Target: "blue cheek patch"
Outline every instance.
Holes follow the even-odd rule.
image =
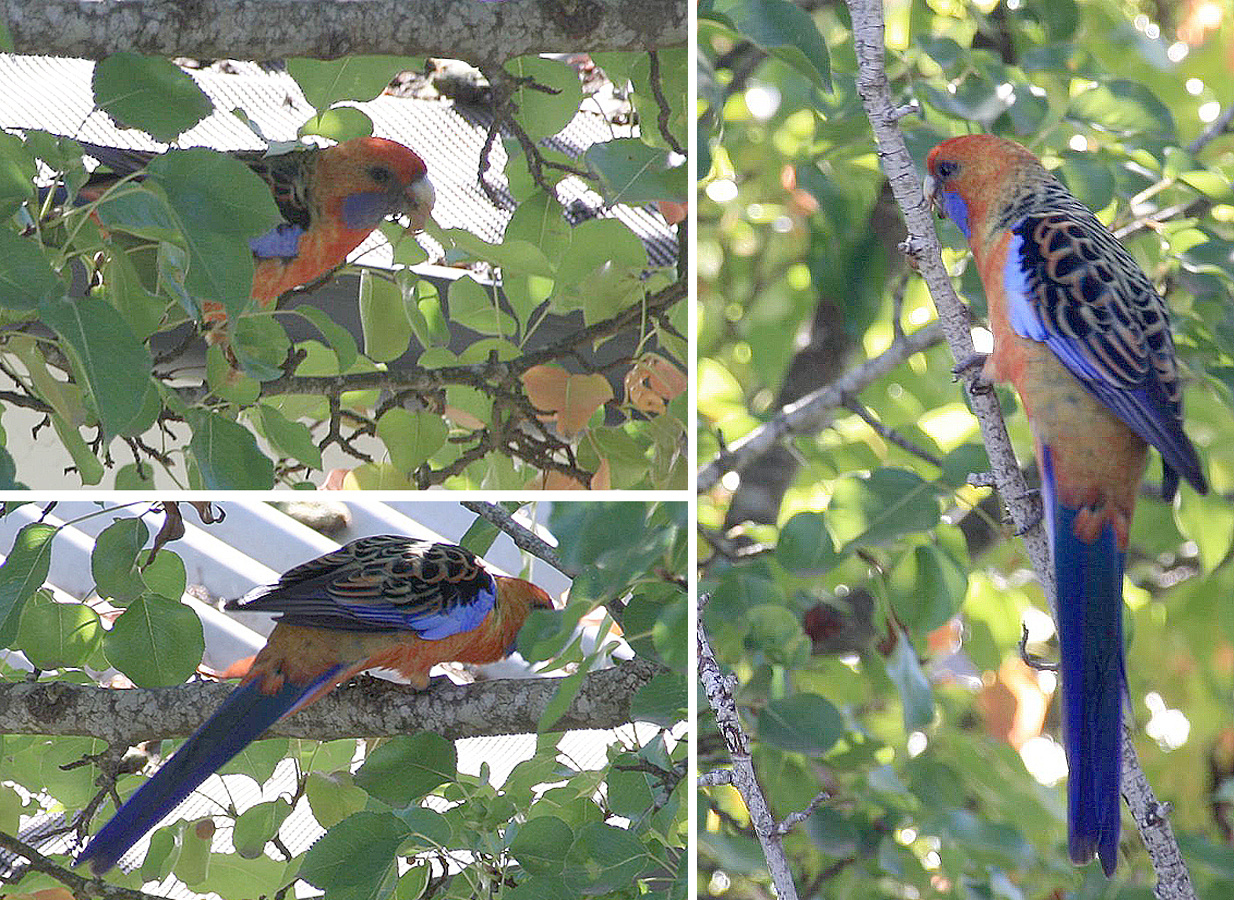
[[[969,221],[967,208],[957,191],[945,190],[942,193],[942,204],[946,215],[960,228],[966,239],[971,239],[971,227]]]
[[[347,228],[353,230],[373,230],[390,214],[396,210],[391,206],[390,195],[378,192],[361,192],[348,195],[343,199],[342,214],[344,223]]]
[[[288,259],[298,256],[300,241],[305,231],[301,226],[284,223],[264,235],[250,240],[249,245],[253,253],[260,258],[281,258]]]

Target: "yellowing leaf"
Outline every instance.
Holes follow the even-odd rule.
[[[569,438],[582,429],[595,411],[614,396],[611,386],[603,376],[598,374],[584,375],[568,373],[559,365],[541,365],[530,368],[523,376],[523,382],[532,403],[542,413],[541,418],[547,421],[556,421],[563,435]]]

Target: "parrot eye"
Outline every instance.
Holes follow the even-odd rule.
[[[947,179],[954,175],[959,169],[959,164],[952,161],[940,161],[937,166],[938,175],[940,179]]]
[[[369,176],[378,184],[384,184],[390,180],[391,174],[389,170],[383,166],[373,166],[368,169]]]

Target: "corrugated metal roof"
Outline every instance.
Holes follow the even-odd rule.
[[[323,501],[340,525],[328,538],[285,513],[282,498],[274,503],[227,501],[214,504],[226,512],[224,521],[204,527],[186,503],[183,507],[186,536],[169,545],[184,561],[191,594],[184,599],[201,616],[206,640],[205,664],[219,670],[260,648],[272,623],[267,616],[222,612],[217,601],[240,596],[256,585],[274,580],[283,570],[359,537],[381,533],[404,533],[457,542],[475,520],[475,514],[454,502],[415,501]],[[47,582],[60,599],[86,599],[95,585],[89,560],[96,536],[119,516],[141,513],[153,536],[162,524],[163,514],[149,503],[131,504],[99,515],[99,503],[91,501],[61,501],[41,520],[56,525],[72,522],[56,538]],[[171,815],[170,820],[204,817],[232,803],[241,811],[258,802],[295,793],[296,767],[284,760],[264,786],[243,775],[213,776]],[[478,775],[482,763],[489,766],[492,784],[500,785],[517,763],[534,755],[536,735],[476,737],[457,741],[459,771]],[[640,742],[647,740],[659,729],[640,723],[617,730],[568,732],[559,745],[564,757],[580,769],[597,769],[605,765],[607,746],[629,741],[632,727]],[[302,852],[323,832],[302,802],[281,826],[279,836],[294,855]],[[19,529],[42,516],[43,505],[30,503],[0,518],[0,551],[10,548]],[[484,557],[498,569],[517,574],[525,564],[522,554],[509,537],[501,533]],[[570,587],[568,577],[536,559],[530,576],[554,597],[559,597]],[[39,846],[34,834],[60,823],[60,813],[22,817],[22,835]],[[492,677],[535,676],[517,657],[492,666]],[[189,898],[208,896],[191,890],[171,877],[156,888],[162,896]],[[547,521],[552,502],[542,501],[523,509],[535,518],[522,523],[549,537],[537,524]],[[143,859],[147,843],[143,838],[123,859],[121,868],[132,869]],[[213,847],[218,853],[231,851],[230,833],[220,828]],[[64,836],[42,848],[48,852],[69,852],[69,838]],[[0,659],[21,666],[19,655],[0,650]],[[444,672],[458,678],[457,669]]]
[[[461,227],[490,242],[499,242],[515,205],[507,193],[505,208],[496,208],[478,185],[479,158],[492,117],[486,106],[458,106],[449,99],[422,99],[384,94],[369,102],[350,104],[366,113],[374,122],[374,134],[403,142],[424,158],[438,196],[433,218],[444,228]],[[36,128],[99,144],[134,149],[165,149],[142,131],[120,128],[103,112],[95,108],[91,82],[95,63],[90,60],[0,53],[0,129]],[[286,70],[231,62],[224,68],[185,69],[216,106],[213,112],[178,138],[178,147],[204,146],[220,150],[264,149],[264,142],[230,110],[241,108],[270,141],[295,141],[299,126],[316,113]],[[616,217],[643,239],[652,266],[671,265],[676,258],[676,233],[652,206],[605,208],[602,198],[577,177],[568,176],[558,187],[558,198],[566,208],[580,202],[590,214],[575,218]],[[634,134],[632,127],[610,124],[592,104],[585,104],[566,127],[545,144],[576,158],[596,143]],[[377,232],[351,255],[372,266],[390,266],[393,258],[387,242]],[[507,154],[499,141],[491,151],[490,184],[503,189]],[[431,237],[421,235],[417,238],[430,254],[430,262],[442,262],[443,250]]]

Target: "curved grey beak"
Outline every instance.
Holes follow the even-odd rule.
[[[411,228],[416,231],[423,230],[430,218],[435,201],[435,192],[432,184],[428,177],[424,176],[408,185],[404,193],[403,211],[411,221]]]

